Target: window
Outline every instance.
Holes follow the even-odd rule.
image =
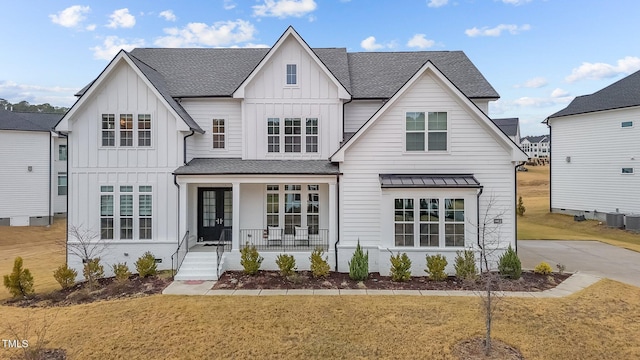
[[[464,199],[445,199],[445,246],[450,247],[448,246],[464,247],[464,237],[465,239],[464,228],[465,217],[464,214]]]
[[[407,197],[394,199],[394,236],[395,246],[402,247],[465,247],[465,219],[464,198],[417,198]]]
[[[625,122],[621,122],[621,127],[624,128],[633,127],[633,121],[623,121]]]
[[[423,151],[426,149],[429,151],[447,151],[447,112],[407,112],[405,119],[405,132],[406,130],[405,147],[406,151]]]
[[[100,213],[101,217],[100,221],[101,235],[101,239],[114,239],[114,197],[113,193],[114,189],[113,186],[101,186],[100,207]]]
[[[65,172],[60,172],[59,174],[58,172],[57,183],[57,194],[60,195],[67,195],[67,173]]]
[[[279,227],[279,185],[267,185],[267,227]]]
[[[425,130],[425,112],[406,112],[406,151],[425,151],[425,138],[424,134]]]
[[[151,114],[138,114],[138,146],[143,147],[151,147]]]
[[[428,112],[428,151],[447,151],[447,112]]]
[[[308,227],[308,235],[318,235],[320,232],[320,185],[314,184],[300,185],[302,184],[289,184],[283,185],[271,184],[266,187],[266,222],[268,227],[283,227],[285,234],[291,235],[295,234],[295,227]]]
[[[152,239],[152,186],[139,186],[139,239]]]
[[[58,146],[58,156],[59,154],[58,160],[62,161],[66,161],[67,159],[67,145],[64,145],[62,144]]]
[[[286,67],[286,84],[289,85],[296,85],[297,83],[297,65],[295,64],[287,64]]]
[[[284,131],[285,137],[284,142],[285,148],[285,152],[301,152],[301,118],[285,118],[285,127]]]
[[[308,185],[307,214],[307,220],[308,234],[313,234],[311,235],[319,234],[319,185]]]
[[[133,193],[133,186],[120,186],[120,239],[133,239]]]
[[[301,185],[285,185],[285,213],[284,217],[285,225],[284,223],[285,234],[294,234],[296,226],[301,226],[301,222],[302,218],[301,215],[302,211],[301,200]]]
[[[306,121],[306,153],[314,153],[318,152],[318,118],[307,118]]]
[[[120,127],[120,146],[130,147],[133,146],[133,114],[121,114],[119,123]]]
[[[628,167],[624,168],[622,168],[621,171],[622,174],[634,174],[634,168]]]
[[[225,119],[213,119],[213,128],[212,132],[213,138],[213,149],[225,149]]]
[[[102,114],[102,146],[115,146],[115,114]]]
[[[270,153],[280,153],[280,123],[279,118],[268,118],[267,121],[267,151]]]

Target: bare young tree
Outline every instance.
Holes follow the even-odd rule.
[[[107,249],[109,244],[105,240],[100,238],[98,233],[90,229],[80,226],[71,225],[69,228],[69,241],[66,242],[66,247],[69,254],[78,257],[85,264],[92,260],[101,256]]]

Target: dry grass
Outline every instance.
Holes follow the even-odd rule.
[[[54,270],[65,262],[65,250],[64,246],[66,225],[65,219],[57,219],[51,227],[20,227],[0,226],[0,276],[9,274],[12,270],[15,257],[20,256],[24,261],[24,267],[29,269],[34,277],[35,287],[36,292],[47,292],[59,287],[52,274]],[[11,296],[3,285],[0,289],[0,300]]]
[[[572,216],[549,213],[549,166],[528,167],[529,172],[518,172],[518,195],[523,197],[524,204],[526,208],[525,217],[518,217],[518,239],[565,240],[597,240],[636,251],[640,251],[640,235],[622,230],[609,228],[604,225],[599,225],[598,221],[590,220],[582,222],[574,222]]]
[[[477,297],[350,296],[199,297],[157,295],[145,298],[96,303],[56,309],[23,309],[0,306],[0,316],[5,324],[20,324],[30,314],[36,328],[43,318],[56,316],[50,347],[64,348],[76,359],[120,359],[287,358],[328,358],[351,359],[388,358],[407,359],[411,358],[450,359],[453,345],[463,339],[483,334],[483,324]],[[503,299],[501,312],[495,317],[494,336],[520,350],[527,359],[627,359],[640,358],[640,289],[609,280],[605,280],[575,295],[559,299]],[[0,338],[7,337],[0,325]]]

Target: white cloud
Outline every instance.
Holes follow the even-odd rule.
[[[360,44],[362,48],[368,51],[372,51],[380,49],[385,47],[384,45],[376,43],[376,39],[374,36],[370,36],[363,40],[362,40]]]
[[[546,86],[548,83],[547,79],[543,77],[536,77],[528,80],[522,84],[518,84],[513,87],[520,88],[540,88]]]
[[[415,34],[407,43],[407,47],[418,48],[423,49],[432,47],[435,43],[435,41],[434,40],[426,39],[425,34]]]
[[[533,0],[501,0],[502,2],[506,4],[516,5],[522,5],[531,1]]]
[[[301,17],[313,11],[318,7],[314,0],[264,0],[264,4],[253,6],[254,16],[263,17],[276,17],[280,18],[293,17]]]
[[[2,98],[13,103],[24,100],[34,104],[50,103],[53,106],[63,106],[67,107],[71,105],[75,102],[75,97],[72,95],[79,90],[76,88],[66,88],[57,86],[51,87],[36,85],[19,84],[12,81],[0,81],[0,93],[3,93]]]
[[[110,28],[131,28],[135,25],[136,21],[135,17],[129,13],[128,7],[127,8],[119,9],[114,11],[109,17],[110,21],[106,26]]]
[[[97,27],[96,24],[91,24],[87,26],[84,28],[88,31],[94,31],[96,28]]]
[[[576,81],[587,79],[595,80],[614,77],[621,74],[630,74],[640,69],[640,58],[628,56],[618,60],[616,65],[614,65],[603,63],[593,63],[583,62],[578,68],[574,68],[571,74],[564,79],[571,84]]]
[[[486,27],[480,28],[474,27],[470,29],[465,30],[465,34],[470,37],[487,36],[497,37],[501,35],[503,31],[507,31],[513,35],[520,33],[520,32],[530,30],[531,26],[529,24],[525,24],[520,26],[512,24],[501,24],[492,28]]]
[[[172,10],[165,10],[161,12],[158,15],[168,21],[176,22],[176,16],[173,12]]]
[[[81,22],[86,19],[85,14],[89,13],[91,9],[89,6],[74,5],[65,9],[55,14],[48,15],[53,23],[63,26],[63,27],[72,28],[80,25]]]
[[[449,0],[428,0],[428,2],[427,6],[430,7],[436,8],[441,7],[447,5],[448,1]]]
[[[569,92],[560,88],[557,88],[552,91],[551,96],[553,98],[561,98],[569,96]]]
[[[129,51],[137,47],[140,47],[144,45],[144,40],[140,39],[136,39],[130,40],[123,39],[116,36],[107,36],[101,45],[90,48],[94,53],[94,58],[99,59],[110,60],[122,49]]]
[[[203,23],[189,23],[183,29],[175,28],[168,28],[163,31],[168,35],[155,40],[155,45],[163,47],[187,47],[210,46],[215,47],[232,45],[245,42],[252,40],[256,30],[252,24],[246,21],[239,19],[235,21],[227,21],[217,22],[210,26]]]
[[[236,5],[233,0],[224,0],[223,7],[226,10],[230,10],[236,7]]]

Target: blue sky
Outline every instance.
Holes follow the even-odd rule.
[[[462,50],[466,53],[502,97],[489,108],[491,117],[520,117],[522,135],[544,134],[548,129],[539,123],[547,116],[564,107],[576,96],[592,93],[640,69],[640,22],[636,19],[640,11],[640,2],[633,0],[606,1],[582,0],[287,0],[130,1],[80,1],[23,0],[4,2],[0,14],[0,33],[4,34],[0,54],[0,97],[15,102],[22,100],[68,107],[75,101],[73,94],[97,76],[119,49],[129,50],[135,47],[240,47],[271,46],[289,25],[293,25],[311,47],[345,47],[350,51]]]

